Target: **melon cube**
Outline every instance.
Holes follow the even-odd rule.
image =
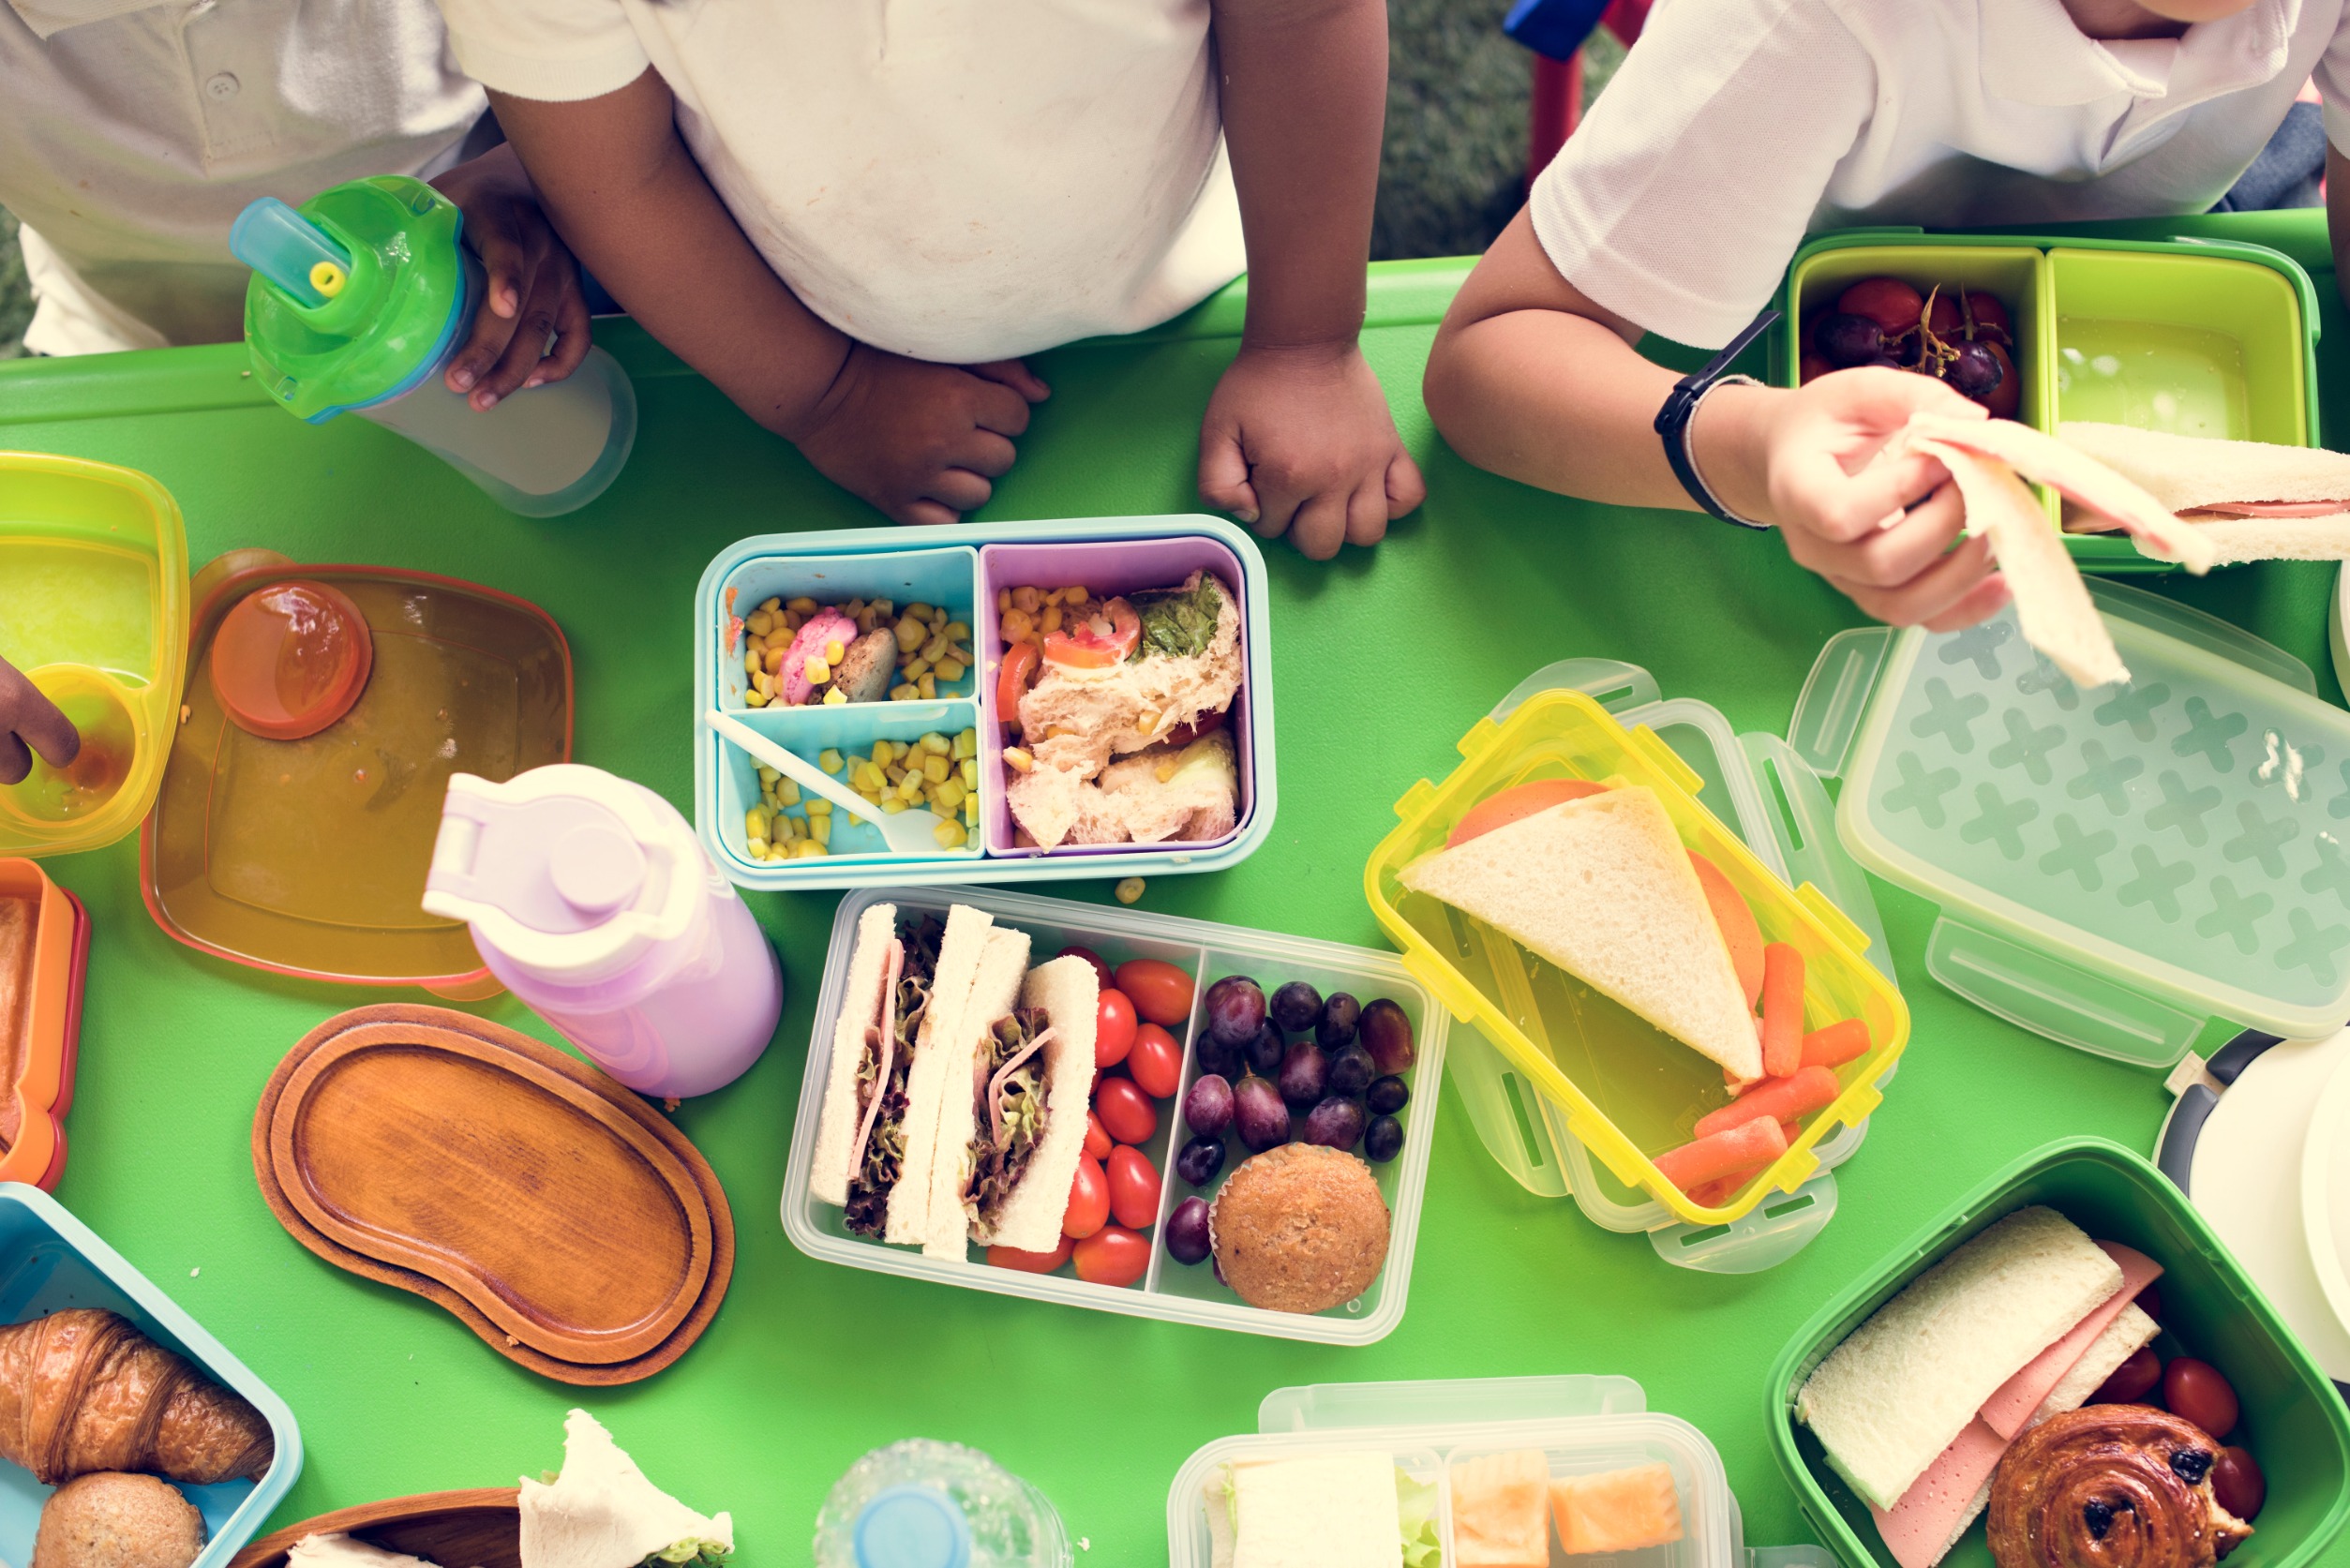
[[[1544,1514],[1545,1488],[1549,1481],[1548,1463],[1541,1451],[1528,1449],[1455,1461],[1450,1469],[1454,1548],[1452,1568],[1547,1568],[1549,1558]]]
[[[1679,1541],[1684,1533],[1671,1468],[1659,1462],[1608,1472],[1566,1477],[1549,1482],[1549,1500],[1561,1545],[1568,1554],[1603,1554],[1639,1549]]]

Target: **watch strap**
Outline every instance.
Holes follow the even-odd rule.
[[[1760,384],[1749,376],[1725,374],[1740,354],[1780,319],[1777,309],[1764,311],[1700,368],[1678,381],[1659,410],[1654,425],[1669,466],[1690,498],[1706,513],[1728,523],[1752,530],[1766,530],[1769,525],[1741,516],[1722,503],[1699,473],[1691,448],[1690,429],[1699,406],[1709,393],[1720,385]]]

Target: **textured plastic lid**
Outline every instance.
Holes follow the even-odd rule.
[[[860,1513],[853,1535],[859,1568],[966,1568],[972,1555],[969,1527],[961,1511],[949,1497],[929,1487],[909,1485],[890,1487],[876,1495]]]
[[[587,983],[617,974],[659,944],[685,934],[700,903],[699,846],[682,819],[642,787],[582,764],[558,764],[529,770],[501,784],[461,772],[451,777],[423,901],[427,912],[468,923],[478,948],[494,950],[542,978],[561,983]]]
[[[2350,1064],[2336,1068],[2315,1107],[2301,1155],[2301,1205],[2303,1229],[2321,1288],[2339,1328],[2350,1328]]]
[[[322,731],[344,716],[357,701],[373,668],[372,635],[358,606],[343,592],[322,584],[299,580],[272,584],[245,596],[229,610],[214,638],[209,671],[213,689],[232,723],[253,735],[274,739],[298,739]]]

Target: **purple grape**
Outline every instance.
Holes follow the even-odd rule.
[[[1261,1153],[1288,1142],[1290,1131],[1290,1112],[1278,1089],[1267,1080],[1251,1074],[1244,1077],[1235,1091],[1235,1127],[1242,1142],[1253,1153]]]
[[[1164,1233],[1168,1255],[1180,1264],[1194,1265],[1207,1259],[1212,1249],[1209,1221],[1209,1208],[1205,1200],[1195,1196],[1183,1200],[1169,1216]]]
[[[1334,1096],[1317,1104],[1306,1117],[1303,1136],[1305,1142],[1340,1150],[1352,1150],[1365,1133],[1366,1114],[1361,1105],[1354,1099]]]
[[[1198,1187],[1208,1186],[1221,1171],[1225,1153],[1224,1144],[1220,1138],[1201,1136],[1190,1139],[1176,1157],[1175,1169],[1177,1175],[1189,1185]]]
[[[1409,1020],[1398,1004],[1387,998],[1379,998],[1362,1008],[1357,1023],[1358,1039],[1370,1053],[1380,1075],[1396,1075],[1409,1070],[1415,1060],[1414,1033]]]
[[[1230,1125],[1233,1115],[1233,1092],[1229,1082],[1220,1075],[1210,1073],[1196,1080],[1186,1095],[1183,1103],[1183,1116],[1186,1124],[1195,1134],[1209,1138],[1220,1137]]]
[[[1326,999],[1323,1016],[1316,1029],[1316,1042],[1326,1052],[1334,1052],[1353,1042],[1356,1035],[1360,1008],[1354,996],[1344,993],[1335,993]]]
[[[1327,1085],[1329,1094],[1350,1097],[1362,1095],[1378,1073],[1370,1053],[1358,1042],[1342,1048],[1329,1057]]]
[[[1410,1090],[1401,1078],[1394,1076],[1384,1076],[1373,1080],[1366,1094],[1366,1107],[1375,1115],[1393,1115],[1402,1110],[1409,1103]]]
[[[1322,994],[1310,984],[1303,981],[1291,981],[1280,987],[1270,1000],[1270,1014],[1280,1028],[1290,1033],[1304,1033],[1313,1028],[1320,1019],[1324,1005]]]
[[[1966,342],[1955,346],[1955,356],[1949,364],[1944,374],[1949,384],[1961,395],[1979,401],[1986,399],[1998,389],[2004,379],[2005,371],[1984,343]]]
[[[1393,1159],[1401,1150],[1405,1139],[1401,1125],[1394,1116],[1381,1115],[1371,1119],[1364,1134],[1363,1152],[1370,1160],[1383,1163]]]
[[[1196,1037],[1195,1057],[1200,1072],[1224,1078],[1228,1083],[1237,1079],[1249,1065],[1249,1056],[1244,1049],[1227,1045],[1215,1039],[1212,1035],[1203,1032]]]
[[[1819,351],[1832,365],[1843,369],[1871,363],[1884,351],[1883,332],[1879,322],[1869,317],[1837,312],[1821,319],[1816,330],[1815,341]]]
[[[1246,1048],[1246,1058],[1250,1068],[1261,1075],[1268,1076],[1276,1072],[1283,1060],[1286,1049],[1280,1030],[1268,1023],[1261,1028]]]
[[[1228,976],[1214,982],[1206,992],[1205,1016],[1210,1035],[1222,1043],[1245,1047],[1266,1023],[1266,999],[1256,981],[1244,976]]]
[[[1327,1094],[1328,1058],[1311,1040],[1301,1040],[1290,1048],[1280,1066],[1277,1082],[1282,1098],[1289,1106],[1301,1109],[1316,1104]]]

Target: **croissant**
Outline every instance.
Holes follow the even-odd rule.
[[[143,1471],[199,1486],[235,1477],[260,1479],[274,1459],[274,1441],[265,1418],[243,1397],[213,1382],[180,1356],[154,1342],[123,1317],[105,1309],[69,1309],[0,1330],[0,1456],[29,1471],[44,1485],[96,1471]]]
[[[2209,1478],[2219,1447],[2206,1433],[2176,1415],[2141,1405],[2091,1405],[2053,1417],[2024,1434],[2003,1456],[1994,1475],[1988,1508],[1988,1541],[1998,1568],[2208,1568],[2253,1531],[2216,1501]]]

